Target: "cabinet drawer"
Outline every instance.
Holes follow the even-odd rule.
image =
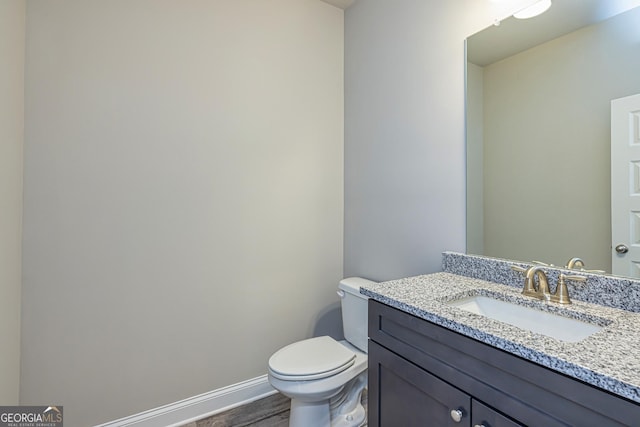
[[[373,300],[369,300],[369,335],[371,339],[439,378],[514,419],[531,426],[572,426],[589,427],[640,426],[640,405],[596,388],[457,333]]]
[[[471,425],[474,427],[524,427],[523,425],[514,421],[476,400],[472,400],[472,421]]]
[[[471,398],[466,394],[375,343],[369,342],[369,360],[373,362],[369,367],[369,425],[381,427],[419,427],[430,426],[447,427],[470,426]],[[459,411],[460,418],[452,417],[451,411]]]

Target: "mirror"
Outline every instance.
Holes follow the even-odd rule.
[[[640,92],[640,1],[592,0],[554,0],[551,9],[539,16],[524,21],[512,17],[467,38],[467,80],[466,97],[467,119],[467,253],[527,261],[537,260],[563,267],[573,257],[583,258],[586,269],[611,271],[610,100]]]

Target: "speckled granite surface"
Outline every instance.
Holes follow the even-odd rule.
[[[557,284],[560,272],[578,274],[587,277],[587,282],[567,282],[571,299],[632,311],[640,313],[640,280],[572,270],[568,270],[555,267],[543,267],[550,284]],[[469,277],[481,279],[516,287],[522,287],[522,274],[511,270],[512,264],[527,268],[533,264],[500,259],[450,252],[443,252],[443,271]]]
[[[503,350],[626,398],[640,403],[640,313],[587,303],[574,299],[574,304],[562,306],[537,300],[520,295],[522,279],[518,274],[504,280],[514,280],[511,286],[450,273],[443,272],[375,284],[360,289],[362,293],[376,300]],[[603,329],[579,342],[565,342],[537,334],[448,305],[446,302],[473,295],[484,295],[533,307],[600,325]],[[492,277],[506,272],[487,267]]]

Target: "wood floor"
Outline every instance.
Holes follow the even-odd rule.
[[[271,396],[213,416],[187,424],[181,427],[242,427],[246,426],[259,427],[288,427],[289,415],[290,399],[278,393]],[[365,408],[367,408],[367,391],[365,388],[362,398],[362,402]]]

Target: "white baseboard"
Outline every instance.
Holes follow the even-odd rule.
[[[271,395],[277,392],[268,382],[267,375],[262,376],[232,385],[143,412],[103,424],[95,427],[176,427],[240,406]]]

